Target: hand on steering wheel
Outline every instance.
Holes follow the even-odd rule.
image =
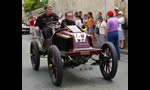
[[[47,25],[54,24],[59,24],[59,22],[57,21],[51,21],[47,23]]]
[[[56,29],[60,28],[60,25],[58,21],[52,21],[47,23],[47,27],[52,29]]]

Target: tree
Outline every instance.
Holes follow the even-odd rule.
[[[45,4],[49,3],[48,2],[48,0],[44,0],[43,2],[40,2],[40,0],[25,0],[23,4],[23,5],[25,12],[30,12],[31,11],[42,7],[46,5]]]

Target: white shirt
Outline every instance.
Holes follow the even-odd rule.
[[[80,27],[82,26],[82,24],[81,20],[77,20],[76,19],[75,24]]]
[[[89,19],[83,19],[83,24],[86,24],[87,26],[88,20]]]
[[[103,20],[101,24],[100,22],[99,32],[100,34],[104,34],[106,25],[106,22],[104,21]]]
[[[100,22],[98,20],[96,23],[96,28],[100,28]]]
[[[123,31],[121,24],[124,24],[125,22],[125,21],[124,17],[120,17],[122,18],[118,18],[119,24],[120,22],[119,26],[118,31]]]

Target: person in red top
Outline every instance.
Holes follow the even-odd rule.
[[[34,37],[34,24],[35,20],[32,15],[29,20],[30,28],[30,33],[32,33],[32,40]]]

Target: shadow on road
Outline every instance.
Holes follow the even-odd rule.
[[[72,69],[65,69],[64,72],[62,85],[59,87],[64,88],[79,87],[83,86],[82,87],[92,86],[94,87],[96,85],[102,86],[108,84],[106,85],[112,84],[114,83],[113,79],[112,81],[108,81],[104,80],[100,72],[99,70],[99,72],[94,70],[92,71],[76,71]],[[46,66],[42,67],[44,66],[40,67],[39,71],[33,71],[31,66],[31,68],[26,68],[26,70],[24,70],[24,76],[28,76],[28,78],[30,78],[34,79],[38,81],[44,85],[43,87],[52,88],[58,88],[54,86],[51,81],[49,76],[48,69]],[[95,73],[96,72],[98,73]]]

